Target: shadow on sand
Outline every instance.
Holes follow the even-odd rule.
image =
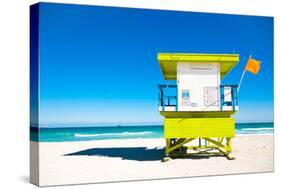
[[[159,161],[163,159],[164,155],[164,149],[152,148],[154,149],[149,149],[145,147],[120,147],[116,148],[93,148],[75,152],[73,153],[66,154],[63,156],[79,156],[83,155],[90,156],[97,156],[114,157],[118,157],[126,160],[145,161]]]

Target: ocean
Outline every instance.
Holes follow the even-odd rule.
[[[30,140],[34,141],[38,141],[38,138],[40,142],[55,142],[78,141],[100,140],[119,139],[147,138],[163,138],[163,134],[164,130],[162,125],[155,126],[124,126],[90,127],[83,127],[45,128],[40,128],[39,131],[40,135],[38,136],[38,129],[31,126],[30,133]],[[249,134],[273,134],[274,130],[273,123],[236,123],[236,134],[240,135]]]

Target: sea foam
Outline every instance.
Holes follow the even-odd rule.
[[[129,132],[113,133],[108,133],[92,134],[87,134],[77,133],[73,135],[76,137],[100,137],[104,136],[108,137],[113,136],[132,136],[147,135],[152,134],[152,132],[145,131],[143,132]]]

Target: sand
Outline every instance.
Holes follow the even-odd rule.
[[[198,176],[263,172],[269,172],[274,170],[274,157],[273,153],[274,149],[273,135],[246,135],[242,136],[237,136],[233,141],[233,151],[232,155],[237,159],[228,161],[225,157],[195,158],[175,159],[165,162],[161,162],[164,152],[163,148],[165,143],[164,139],[134,139],[112,140],[89,141],[83,142],[45,142],[39,143],[39,185],[43,186],[68,184],[87,183],[137,180]],[[31,142],[31,148],[36,148],[38,142]]]

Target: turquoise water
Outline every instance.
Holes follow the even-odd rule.
[[[160,126],[127,126],[115,127],[117,126],[111,127],[82,127],[60,128],[40,128],[39,141],[42,142],[53,142],[76,141],[101,140],[112,139],[121,139],[144,138],[163,138],[163,126],[159,125]],[[241,123],[236,125],[236,134],[273,134],[274,130],[273,123]],[[38,128],[31,128],[30,137],[31,141],[38,141]]]

